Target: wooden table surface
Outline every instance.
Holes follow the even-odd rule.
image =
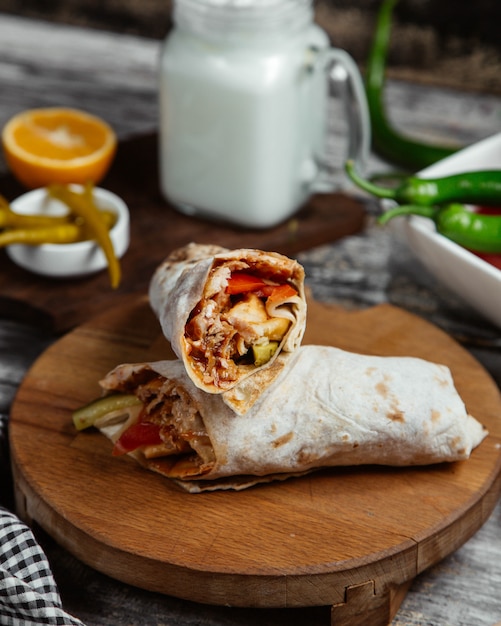
[[[156,72],[160,41],[28,20],[0,14],[0,127],[16,112],[31,107],[58,105],[77,106],[106,118],[123,140],[157,132]],[[307,281],[317,299],[336,303],[351,308],[364,308],[387,301],[419,315],[444,329],[469,349],[501,386],[501,332],[440,286],[414,260],[407,249],[387,232],[374,228],[371,216],[373,205],[367,201],[369,218],[364,231],[298,254],[307,271]],[[330,623],[328,608],[264,610],[206,606],[137,589],[100,575],[71,556],[42,531],[35,529],[52,565],[65,608],[90,626],[174,624],[184,626],[325,625]],[[415,580],[392,623],[396,626],[492,626],[501,620],[501,507],[499,503],[488,521],[464,546]],[[471,143],[501,130],[501,97],[492,94],[453,90],[405,82],[389,82],[388,99],[395,121],[409,132],[435,141],[451,135],[462,143]],[[17,387],[33,359],[56,338],[50,329],[31,324],[32,316],[26,316],[27,303],[10,303],[11,315],[0,320],[0,417],[5,421]],[[9,505],[7,466],[0,456],[0,491],[3,503]],[[373,154],[368,168],[377,172],[391,167]],[[0,254],[0,274],[13,270],[5,256]],[[346,193],[356,194],[347,184]],[[6,166],[0,161],[0,175]]]

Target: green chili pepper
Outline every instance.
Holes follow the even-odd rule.
[[[0,207],[0,229],[13,228],[44,228],[67,224],[69,221],[66,216],[32,215],[26,214],[20,214],[6,208]]]
[[[102,213],[96,205],[93,198],[90,185],[81,193],[73,191],[67,186],[55,184],[52,184],[47,187],[49,195],[60,200],[68,206],[73,214],[84,220],[85,226],[101,248],[106,258],[108,265],[108,271],[112,288],[117,288],[121,280],[121,269],[119,259],[117,258],[107,225],[103,218]]]
[[[0,195],[0,229],[16,227],[29,228],[44,227],[53,226],[59,224],[64,224],[68,222],[67,217],[63,216],[22,214],[14,212],[11,208],[9,203],[4,197]]]
[[[488,215],[476,213],[467,209],[461,204],[454,203],[439,207],[412,205],[398,206],[384,213],[378,221],[381,225],[396,217],[404,215],[417,215],[429,218],[434,221],[437,232],[461,246],[470,250],[483,253],[501,253],[501,215]]]
[[[387,60],[391,27],[391,21],[393,9],[398,0],[383,0],[378,15],[374,40],[368,57],[365,80],[367,97],[372,129],[372,141],[374,151],[387,160],[391,162],[414,171],[422,169],[456,152],[460,148],[440,146],[423,143],[401,135],[391,124],[386,115],[384,100],[385,69]]]
[[[18,213],[13,211],[8,201],[0,194],[0,230],[25,229],[53,228],[56,233],[56,227],[70,224],[74,224],[82,227],[82,234],[84,231],[85,221],[82,217],[69,212],[64,215],[58,215],[37,213],[33,214],[25,213]],[[117,217],[114,211],[104,209],[100,209],[99,212],[104,223],[109,230],[116,224]],[[92,239],[92,231],[87,230],[86,238]],[[85,193],[91,194],[93,190],[85,188]]]
[[[501,170],[492,170],[463,172],[440,178],[430,179],[423,179],[412,176],[405,179],[395,188],[378,186],[358,175],[353,161],[349,160],[345,165],[346,172],[353,182],[359,187],[377,197],[391,199],[401,204],[429,205],[445,204],[455,202],[493,206],[501,206]]]
[[[24,228],[8,229],[0,233],[0,248],[15,244],[19,244],[36,246],[47,243],[62,244],[74,243],[82,240],[82,230],[78,225],[71,223],[66,223],[53,226],[34,228]]]

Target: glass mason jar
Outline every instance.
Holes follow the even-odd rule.
[[[186,213],[229,222],[247,227],[266,228],[281,222],[298,210],[313,193],[325,160],[328,96],[332,87],[341,88],[345,105],[350,157],[362,161],[369,149],[370,127],[364,88],[355,62],[345,51],[330,47],[327,35],[314,21],[311,0],[174,0],[173,27],[165,42],[160,60],[160,183],[163,194],[177,208]]]

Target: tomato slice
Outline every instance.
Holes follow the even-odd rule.
[[[297,295],[297,291],[290,285],[288,283],[276,286],[267,285],[263,288],[259,290],[263,295],[267,297],[269,302],[273,303],[275,301],[287,300],[289,298]]]
[[[162,443],[160,435],[160,426],[149,422],[139,422],[130,426],[120,437],[116,442],[112,451],[112,456],[119,456],[135,450],[146,445],[158,445]]]
[[[267,285],[263,280],[256,276],[243,272],[235,272],[231,275],[226,288],[226,292],[231,295],[235,295],[251,291],[255,291]]]
[[[297,294],[297,291],[290,285],[286,283],[281,285],[270,285],[264,282],[261,278],[245,272],[234,272],[230,278],[226,288],[226,292],[231,295],[236,295],[248,292],[259,292],[259,296],[266,297],[271,301],[278,300],[284,300]]]

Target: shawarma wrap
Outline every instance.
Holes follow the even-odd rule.
[[[182,361],[190,378],[196,386],[208,393],[226,393],[250,376],[269,368],[267,375],[262,374],[260,384],[267,384],[278,374],[285,361],[278,357],[294,352],[301,343],[306,323],[306,303],[304,289],[304,270],[298,262],[278,253],[251,249],[230,250],[216,246],[191,243],[171,254],[156,270],[150,282],[149,295],[151,306],[158,318],[164,335],[170,342],[175,353]],[[247,404],[241,410],[247,410]]]
[[[119,409],[99,418],[95,425],[114,442],[114,454],[131,454],[144,466],[174,480],[186,490],[192,492],[220,489],[241,489],[258,483],[284,479],[327,467],[368,464],[406,466],[465,460],[487,434],[483,426],[469,414],[454,385],[450,370],[445,366],[412,357],[386,357],[361,355],[325,346],[303,346],[292,355],[287,366],[243,416],[235,412],[217,394],[207,394],[192,384],[179,360],[117,366],[100,383],[108,394],[124,394],[138,402],[128,409]]]

